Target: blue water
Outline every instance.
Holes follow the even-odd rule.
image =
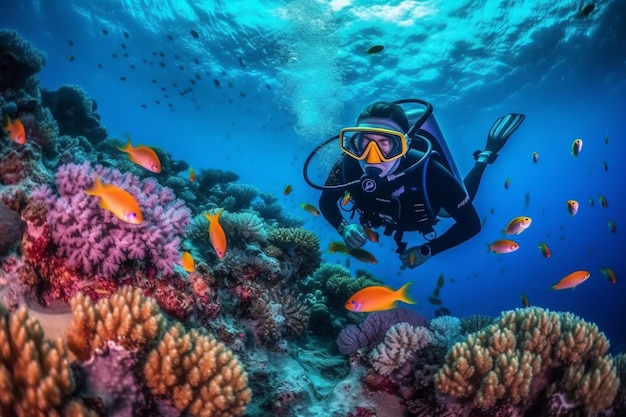
[[[418,311],[432,317],[436,308],[427,301],[441,273],[447,280],[440,294],[446,307],[459,317],[476,313],[493,315],[521,306],[520,293],[526,293],[532,305],[572,312],[598,324],[619,351],[625,350],[626,294],[626,199],[624,191],[626,144],[626,1],[600,1],[589,18],[576,18],[574,1],[428,1],[354,2],[302,0],[284,2],[270,1],[39,1],[3,2],[0,27],[14,29],[48,55],[45,69],[39,74],[42,86],[53,90],[64,84],[79,84],[97,101],[103,124],[114,138],[129,131],[135,142],[160,146],[197,168],[221,168],[237,172],[243,181],[281,196],[288,210],[306,219],[305,225],[318,233],[324,248],[339,236],[319,217],[310,217],[297,206],[302,202],[316,203],[320,194],[306,185],[301,176],[303,160],[316,144],[354,122],[359,111],[372,101],[414,97],[430,100],[462,174],[473,166],[472,151],[483,147],[488,129],[497,117],[512,111],[526,114],[526,120],[485,173],[475,203],[485,225],[478,237],[433,258],[416,270],[401,272],[391,238],[367,246],[379,259],[375,267],[351,260],[351,269],[367,268],[393,287],[412,279]],[[486,252],[486,243],[499,238],[509,219],[521,215],[532,217],[532,227],[516,238],[521,250],[504,256]],[[575,290],[552,291],[547,288],[578,268],[590,271],[591,278]],[[608,266],[616,272],[618,283],[612,286],[599,271]],[[579,158],[571,156],[571,142],[578,137],[585,142]],[[577,199],[581,207],[574,218],[567,213],[566,200]],[[551,259],[543,258],[536,246],[542,240],[553,250]],[[364,51],[376,43],[386,46],[382,53],[370,55]],[[327,262],[346,262],[340,255],[324,255]],[[285,198],[281,192],[286,183],[293,184],[293,193]],[[604,194],[609,206],[603,210],[596,197]],[[614,221],[618,232],[610,234],[608,220]],[[541,156],[537,164],[531,162],[534,150]],[[509,190],[504,187],[505,178],[512,178]],[[530,198],[527,209],[524,203],[527,192]]]

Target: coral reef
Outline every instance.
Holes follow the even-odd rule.
[[[55,92],[43,89],[41,93],[43,106],[49,108],[58,125],[58,129],[61,135],[66,135],[74,137],[83,136],[87,138],[92,144],[97,144],[106,139],[108,135],[106,130],[100,123],[100,116],[96,113],[97,107],[95,100],[89,98],[86,93],[80,86],[74,85],[63,85]]]
[[[61,416],[70,396],[74,389],[74,381],[70,368],[65,345],[60,338],[54,341],[46,340],[39,322],[29,317],[27,310],[22,307],[10,315],[0,304],[0,414],[4,416],[27,416],[38,417]]]
[[[569,313],[556,313],[538,308],[527,308],[502,313],[495,324],[469,335],[466,341],[454,345],[448,354],[446,363],[436,376],[436,387],[443,392],[458,398],[470,400],[477,408],[486,409],[494,407],[501,400],[513,405],[526,405],[536,400],[535,396],[547,389],[550,394],[564,393],[568,401],[590,413],[601,411],[610,405],[617,392],[618,380],[610,357],[605,355],[609,347],[608,341],[597,327]],[[549,375],[562,375],[554,384],[548,385]]]
[[[349,325],[341,331],[337,339],[337,344],[340,352],[349,355],[353,355],[362,349],[367,350],[371,349],[383,341],[386,333],[389,328],[395,324],[405,322],[413,326],[418,327],[427,325],[427,320],[417,313],[412,310],[401,308],[391,310],[376,312],[369,314],[365,320],[358,325]]]
[[[319,266],[321,262],[321,254],[319,238],[312,232],[306,229],[300,227],[270,228],[267,238],[269,242],[283,251],[283,256],[278,260],[281,260],[281,269],[287,269],[295,272],[292,274],[285,274],[296,280],[302,279],[313,273]]]
[[[99,166],[92,168],[87,162],[81,165],[67,164],[58,169],[56,180],[59,196],[54,195],[50,189],[44,189],[34,194],[33,198],[43,200],[49,208],[47,223],[58,255],[64,258],[68,266],[75,268],[86,274],[97,274],[103,276],[116,276],[130,262],[137,262],[137,267],[143,270],[156,269],[165,275],[172,274],[180,256],[179,248],[182,236],[190,220],[190,213],[181,200],[177,199],[171,190],[161,186],[151,178],[140,181],[132,175]],[[91,186],[95,175],[99,176],[103,182],[113,184],[129,192],[139,202],[143,215],[143,222],[137,226],[120,221],[109,212],[98,207],[98,198],[84,194],[84,190]]]
[[[10,88],[16,90],[24,86],[27,79],[40,71],[45,64],[45,55],[24,39],[17,32],[10,30],[2,29],[0,32],[0,91]]]
[[[405,321],[391,326],[385,335],[384,341],[370,352],[369,357],[375,370],[382,375],[387,376],[400,369],[408,362],[410,362],[418,350],[422,349],[432,341],[432,336],[429,330],[424,327],[414,327]]]
[[[187,332],[178,324],[169,328],[156,348],[148,353],[144,371],[147,384],[154,395],[169,397],[176,408],[196,417],[225,417],[242,415],[245,411],[246,405],[250,400],[251,392],[247,387],[247,376],[242,366],[232,352],[210,335],[202,333],[194,329]]]
[[[21,239],[24,227],[24,225],[19,215],[3,203],[0,202],[0,256],[5,254],[10,250],[13,245]]]
[[[73,317],[70,327],[66,333],[68,346],[78,359],[83,361],[87,360],[94,350],[102,350],[106,347],[107,341],[111,341],[130,350],[143,349],[162,332],[166,322],[154,299],[145,297],[140,289],[133,289],[129,287],[123,287],[108,298],[101,299],[95,304],[82,293],[77,294],[71,301]]]

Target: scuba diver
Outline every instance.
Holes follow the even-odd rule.
[[[342,237],[348,248],[353,249],[363,246],[376,228],[383,227],[385,236],[393,235],[404,267],[414,268],[424,263],[433,256],[468,240],[480,231],[481,225],[478,214],[472,202],[477,192],[480,180],[487,165],[493,163],[502,147],[524,120],[524,115],[511,113],[496,120],[489,132],[485,149],[474,152],[475,165],[462,180],[434,116],[432,105],[426,101],[415,99],[407,99],[394,102],[375,102],[364,109],[357,118],[356,126],[342,129],[339,135],[329,139],[317,147],[305,161],[304,176],[308,184],[322,191],[319,203],[321,213]],[[307,174],[309,162],[319,150],[338,138],[342,157],[335,163],[323,185],[314,184]],[[408,248],[402,237],[408,230],[421,233],[426,242],[421,245]],[[439,237],[434,228],[440,217],[450,217],[456,222]],[[351,213],[350,220],[358,213],[358,222],[352,223],[345,219],[342,211]],[[408,104],[423,107],[405,110],[402,106]]]

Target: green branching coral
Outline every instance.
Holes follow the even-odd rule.
[[[289,227],[285,228],[273,228],[268,231],[267,239],[269,243],[282,249],[284,253],[284,261],[290,264],[295,269],[294,278],[299,279],[306,277],[314,272],[319,266],[321,262],[321,254],[319,238],[311,231],[300,227]]]
[[[447,354],[447,362],[437,374],[435,380],[438,389],[455,397],[470,400],[479,408],[486,409],[494,406],[502,399],[513,405],[531,403],[540,392],[553,393],[564,393],[567,400],[583,408],[588,413],[594,413],[609,406],[616,394],[619,381],[610,358],[605,356],[610,345],[604,334],[600,332],[595,324],[588,323],[570,313],[557,313],[538,308],[526,308],[502,313],[495,323],[468,336],[465,342],[455,344]],[[551,376],[558,380],[551,385]]]

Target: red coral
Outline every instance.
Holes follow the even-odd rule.
[[[381,391],[389,394],[396,395],[397,393],[397,385],[388,378],[370,370],[363,378],[363,382],[365,386],[368,391],[376,392]]]
[[[179,320],[183,320],[187,318],[191,312],[194,306],[193,299],[183,286],[181,289],[181,284],[175,281],[181,281],[183,280],[171,279],[163,279],[158,282],[153,295],[160,307],[165,311]]]
[[[238,298],[241,303],[250,303],[255,296],[253,288],[251,286],[244,284],[235,286],[232,291],[234,295]]]

